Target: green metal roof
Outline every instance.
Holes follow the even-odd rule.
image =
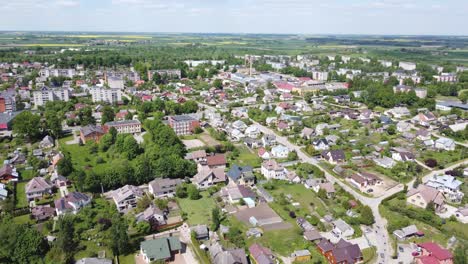
[[[181,249],[181,245],[180,240],[176,237],[164,237],[166,238],[161,238],[153,240],[149,240],[141,242],[141,247],[143,251],[147,256],[149,258],[154,260],[167,259],[171,257],[171,251],[176,251]]]

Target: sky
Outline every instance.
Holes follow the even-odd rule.
[[[78,31],[123,32],[170,32],[193,33],[261,33],[326,34],[433,35],[468,35],[468,0],[335,0],[164,0],[0,0],[0,30],[17,31]]]

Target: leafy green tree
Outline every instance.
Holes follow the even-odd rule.
[[[76,249],[77,244],[75,234],[74,217],[70,215],[67,215],[60,217],[57,223],[58,229],[56,244],[55,244],[58,249],[65,253],[65,257],[67,261],[71,259],[73,255],[73,253]]]
[[[327,194],[325,189],[321,188],[320,188],[318,192],[318,197],[322,199],[327,199]]]
[[[109,106],[104,106],[102,110],[101,124],[104,124],[108,122],[114,121],[115,115],[114,110]]]
[[[119,214],[115,214],[112,220],[112,225],[110,229],[111,242],[110,245],[113,252],[116,256],[120,255],[125,254],[129,252],[130,246],[129,248],[130,243],[129,238],[127,231],[128,231],[128,226],[125,220]]]
[[[188,196],[186,186],[183,184],[181,184],[177,186],[176,189],[175,193],[176,197],[181,198],[186,198]]]
[[[197,200],[201,198],[200,192],[199,191],[196,186],[192,184],[188,184],[187,187],[187,191],[188,197],[192,200]]]
[[[373,214],[371,208],[368,206],[363,206],[360,210],[360,222],[365,225],[371,225],[375,222]]]
[[[222,89],[223,88],[223,84],[221,79],[215,79],[213,82],[213,86],[219,89]]]
[[[140,152],[140,148],[137,142],[134,138],[133,136],[126,136],[123,143],[123,150],[126,155],[126,157],[130,160],[134,159],[139,153]]]
[[[103,152],[105,152],[112,146],[113,142],[113,138],[111,134],[109,133],[107,133],[100,139],[99,144],[99,149]]]
[[[62,159],[61,158],[57,164],[57,169],[59,174],[65,176],[67,176],[71,174],[73,170],[73,165],[71,159],[71,157],[69,153],[64,153],[64,157]]]
[[[460,244],[455,248],[454,253],[454,264],[466,264],[467,262],[468,257],[467,256],[467,251],[466,244],[462,243],[458,243]]]
[[[62,120],[58,117],[57,113],[50,111],[46,111],[45,115],[46,123],[47,126],[46,127],[50,134],[56,139],[58,139],[60,136],[62,132]]]
[[[213,231],[217,231],[221,223],[222,217],[220,209],[217,207],[213,208],[212,211],[211,215],[212,221],[212,229]]]
[[[17,136],[24,137],[30,140],[35,139],[40,135],[40,116],[34,114],[29,111],[24,111],[22,112],[16,116],[13,122],[13,132],[18,134],[19,135]]]

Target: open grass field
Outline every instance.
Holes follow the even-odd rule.
[[[239,156],[236,160],[236,162],[240,165],[249,165],[253,167],[260,167],[261,163],[261,159],[256,153],[252,151],[244,145],[240,145],[236,146],[239,151]]]
[[[198,200],[190,200],[189,198],[181,199],[176,199],[182,211],[187,214],[187,221],[190,225],[205,224],[210,223],[211,216],[211,212],[215,205],[213,198],[209,197],[209,192],[201,192],[202,198]]]
[[[16,186],[16,208],[21,208],[26,207],[28,206],[28,202],[26,197],[25,188],[27,182],[18,182]]]

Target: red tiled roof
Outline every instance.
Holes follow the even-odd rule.
[[[222,154],[215,154],[217,155],[209,156],[207,158],[207,165],[210,166],[215,166],[224,165],[226,164],[226,160],[224,155]]]
[[[430,253],[436,258],[440,261],[450,259],[454,258],[453,257],[452,253],[446,249],[435,243],[431,242],[428,242],[424,243],[418,244],[418,246],[426,250]]]

